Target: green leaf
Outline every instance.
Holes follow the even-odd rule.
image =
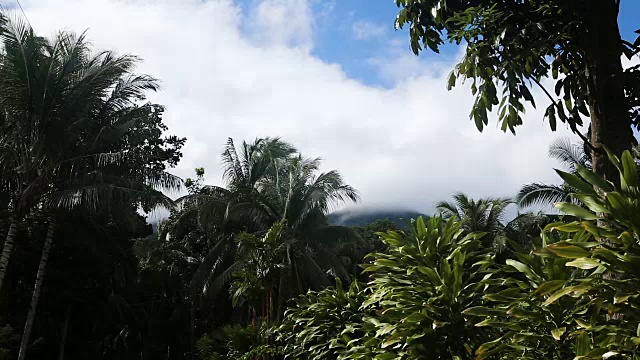
[[[635,163],[633,158],[629,152],[630,151],[624,151],[621,158],[622,162],[624,179],[628,187],[638,187],[638,174],[637,167]]]
[[[554,253],[555,255],[566,258],[573,258],[571,259],[589,257],[590,253],[589,251],[581,247],[573,245],[565,244],[552,244],[548,246],[547,245],[547,249]]]
[[[383,353],[385,354],[380,354],[375,357],[375,360],[393,360],[397,358],[397,355],[392,353]]]
[[[427,231],[426,226],[424,220],[422,216],[421,216],[416,220],[415,227],[416,231],[419,238],[419,239],[424,240],[426,237]]]
[[[546,232],[550,230],[554,230],[562,232],[576,232],[584,230],[584,226],[579,222],[574,222],[565,224],[560,223],[560,224],[556,223],[547,225],[544,229],[545,233]]]
[[[502,337],[483,344],[476,350],[476,355],[480,356],[481,355],[489,350],[495,346],[495,345],[500,343],[503,339]]]
[[[551,331],[551,333],[554,339],[559,341],[564,333],[566,332],[566,327],[561,327],[563,328],[558,328]]]
[[[511,259],[507,259],[509,260],[506,260],[506,264],[511,266],[527,276],[529,279],[536,280],[540,279],[540,277],[531,270],[531,268],[524,264],[520,262]]]
[[[624,294],[620,292],[619,292],[614,295],[614,304],[618,304],[626,302],[632,295],[630,294]]]
[[[499,316],[503,314],[504,313],[500,310],[486,307],[479,306],[475,306],[477,307],[473,307],[465,309],[462,313],[465,315],[482,316]]]
[[[456,80],[456,76],[454,71],[450,71],[452,72],[449,74],[447,86],[447,90],[451,90],[455,86]]]
[[[619,170],[621,176],[623,176],[624,171],[621,163],[617,156],[615,156],[613,152],[605,145],[601,143],[602,148],[605,149],[606,152],[610,162]]]
[[[557,125],[557,121],[556,116],[555,107],[552,103],[547,109],[547,110],[546,114],[549,119],[549,123],[552,131],[556,131]]]
[[[606,194],[606,197],[609,202],[613,208],[614,209],[618,211],[622,212],[626,211],[628,204],[628,200],[618,192],[610,192]]]
[[[527,86],[523,84],[521,84],[519,88],[520,91],[525,100],[526,100],[531,103],[535,109],[535,104],[534,99]]]
[[[579,286],[572,286],[564,288],[558,291],[549,297],[543,304],[543,306],[548,306],[552,304],[562,297],[572,293],[582,293],[587,291],[588,287],[587,287],[583,285]]]
[[[536,295],[543,296],[555,291],[560,288],[565,284],[565,280],[552,280],[544,283],[540,285],[536,291]]]
[[[591,184],[601,189],[606,192],[614,191],[610,183],[605,180],[598,175],[579,164],[574,164],[576,170],[581,177]]]
[[[584,270],[588,270],[593,269],[598,267],[602,264],[595,260],[588,258],[580,258],[567,263],[564,265],[579,268]]]
[[[419,271],[427,276],[432,284],[437,285],[441,285],[442,281],[440,277],[437,273],[436,271],[431,268],[422,266],[418,266],[418,271]]]
[[[575,351],[577,356],[583,356],[588,354],[590,350],[590,338],[588,333],[583,331],[576,337],[576,351]]]
[[[554,205],[559,210],[569,215],[575,216],[584,220],[596,220],[600,218],[591,212],[581,207],[570,203],[562,202]]]
[[[600,200],[600,198],[594,198],[593,196],[582,194],[574,194],[573,196],[580,201],[592,211],[596,213],[600,213],[611,214],[611,211],[607,208],[605,206]]]
[[[576,175],[561,171],[556,169],[556,173],[569,185],[574,188],[583,193],[598,196],[592,185],[586,182]]]

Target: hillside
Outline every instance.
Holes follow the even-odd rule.
[[[351,209],[334,212],[328,216],[329,222],[334,225],[351,226],[363,226],[377,220],[388,219],[392,221],[400,227],[405,227],[406,225],[404,220],[409,220],[421,216],[429,216],[412,210],[402,209]]]

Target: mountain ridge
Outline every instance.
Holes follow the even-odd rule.
[[[429,216],[414,210],[406,209],[348,209],[334,212],[327,216],[329,223],[333,225],[348,226],[363,226],[378,220],[382,220],[387,219],[393,222],[399,227],[403,228],[407,227],[406,221],[422,216],[428,217]]]

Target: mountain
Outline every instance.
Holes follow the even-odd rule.
[[[387,219],[393,221],[398,227],[403,228],[407,226],[404,220],[409,221],[410,219],[414,219],[420,216],[428,217],[429,216],[416,211],[405,209],[349,209],[335,212],[328,215],[329,223],[333,225],[350,226],[363,226],[377,220]]]

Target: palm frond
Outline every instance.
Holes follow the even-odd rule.
[[[228,184],[243,183],[245,178],[244,173],[242,169],[241,161],[238,156],[234,142],[233,138],[228,138],[227,142],[225,145],[221,156],[223,168],[223,177]]]
[[[203,290],[204,295],[208,299],[215,299],[225,287],[231,280],[235,272],[241,269],[243,264],[240,262],[235,262],[225,269],[221,274],[216,277],[212,277],[207,283]]]
[[[165,171],[159,172],[155,171],[153,172],[149,172],[145,177],[145,183],[155,189],[169,191],[179,191],[183,188],[184,184],[184,180],[177,176]]]
[[[582,146],[571,143],[570,139],[566,138],[558,138],[550,145],[549,152],[549,156],[559,161],[571,172],[575,172],[575,164],[579,164],[584,167],[590,168],[590,157],[584,152],[584,148]]]
[[[298,262],[298,270],[306,284],[307,288],[316,289],[332,285],[328,277],[327,274],[316,261],[315,257],[310,254],[309,250],[306,249],[300,252],[301,262]]]
[[[190,293],[195,294],[202,291],[206,281],[212,272],[215,264],[219,262],[221,256],[226,247],[230,242],[228,237],[222,237],[203,259],[200,265],[194,274],[189,284],[189,289]]]
[[[454,216],[459,217],[458,209],[456,205],[456,204],[446,201],[440,201],[435,204],[435,208],[440,212],[442,213],[444,217],[448,218]]]
[[[47,203],[54,208],[72,210],[70,209],[81,208],[93,211],[107,208],[111,209],[117,206],[124,206],[133,202],[144,201],[154,205],[170,209],[174,208],[175,204],[171,199],[159,191],[148,188],[136,188],[117,186],[109,183],[97,185],[84,186],[56,191],[49,195]]]
[[[552,185],[540,183],[533,183],[522,186],[515,199],[516,204],[521,208],[526,208],[532,206],[546,206],[551,205],[557,202],[566,201],[570,198],[570,192],[572,191],[565,186]]]

